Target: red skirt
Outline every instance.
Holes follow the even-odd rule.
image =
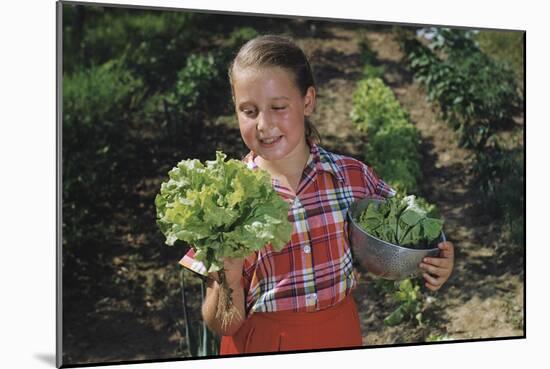
[[[345,347],[359,347],[363,344],[359,318],[353,297],[349,294],[342,302],[335,306],[318,312],[290,312],[256,313],[251,314],[234,336],[222,336],[220,351],[221,355],[303,350],[341,348]]]

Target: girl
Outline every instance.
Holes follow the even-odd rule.
[[[228,70],[236,112],[242,137],[250,152],[243,160],[251,170],[264,169],[271,174],[273,186],[280,196],[290,204],[288,219],[294,224],[290,242],[279,252],[274,252],[269,244],[257,252],[243,259],[226,259],[224,265],[227,280],[232,290],[232,299],[240,314],[224,327],[216,318],[219,288],[216,274],[209,275],[206,295],[201,314],[209,327],[222,336],[220,354],[229,354],[362,346],[362,338],[357,310],[351,293],[356,284],[352,266],[352,258],[347,236],[346,211],[353,201],[367,196],[381,198],[391,196],[396,193],[367,166],[358,160],[329,152],[317,145],[319,135],[308,119],[315,109],[316,90],[311,67],[303,51],[290,40],[280,36],[267,35],[254,38],[241,48]],[[419,266],[424,270],[427,289],[438,290],[451,274],[454,260],[452,243],[439,243],[441,254],[439,258],[428,258]],[[179,262],[194,271],[204,273],[204,267],[194,259],[192,250]]]

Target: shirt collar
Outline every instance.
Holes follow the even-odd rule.
[[[335,162],[333,155],[321,147],[310,141],[309,140],[308,144],[310,148],[310,158],[309,158],[306,166],[313,166],[314,169],[318,171],[324,171],[330,173],[339,181],[343,183],[345,181],[343,174],[341,170]],[[257,164],[253,161],[256,155],[253,151],[250,151],[243,160],[250,169],[254,169],[258,168]]]
[[[336,163],[333,155],[321,147],[310,141],[310,152],[312,155],[313,161],[315,164],[315,169],[317,170],[324,171],[330,173],[340,182],[344,182],[344,177],[342,171]]]

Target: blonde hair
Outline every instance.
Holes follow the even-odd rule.
[[[243,45],[230,65],[228,71],[229,79],[231,86],[233,96],[234,96],[233,85],[233,71],[236,65],[238,68],[257,67],[279,67],[289,72],[292,76],[295,84],[303,96],[305,96],[309,87],[316,88],[313,73],[309,62],[303,50],[298,46],[289,38],[277,35],[263,35],[252,39]],[[308,118],[305,116],[305,135],[307,140],[320,143],[321,139],[318,131]]]

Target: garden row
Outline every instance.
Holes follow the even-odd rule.
[[[426,88],[428,100],[438,106],[442,116],[459,134],[461,146],[472,150],[474,157],[474,172],[481,208],[486,209],[496,220],[504,223],[514,244],[523,246],[524,238],[524,178],[523,127],[516,124],[513,119],[520,115],[523,107],[523,102],[514,73],[507,64],[493,59],[483,52],[475,40],[474,32],[441,28],[429,28],[419,31],[420,38],[403,32],[397,37],[406,56],[406,61],[415,78]],[[514,140],[504,140],[501,132],[512,131]]]
[[[437,210],[435,205],[428,204],[425,200],[418,196],[419,187],[418,183],[421,178],[420,134],[410,121],[408,115],[403,109],[390,88],[384,82],[380,77],[383,71],[383,67],[377,64],[376,57],[366,42],[362,44],[362,49],[364,78],[359,81],[353,96],[353,109],[350,115],[358,131],[364,133],[366,138],[363,150],[363,161],[375,169],[377,173],[401,195],[412,194],[416,195],[419,201],[429,212],[430,216],[437,216]],[[424,296],[420,289],[420,280],[410,278],[396,283],[375,278],[375,284],[380,295],[390,294],[397,307],[385,318],[384,323],[388,325],[395,325],[412,319],[422,325],[422,313],[424,305]]]

